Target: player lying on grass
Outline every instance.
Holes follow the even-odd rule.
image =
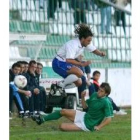
[[[111,118],[113,117],[113,111],[111,103],[107,97],[110,93],[111,89],[109,84],[107,83],[102,83],[97,93],[91,95],[91,97],[87,100],[85,102],[85,97],[86,93],[84,90],[82,93],[82,102],[83,108],[87,108],[88,106],[88,111],[86,112],[82,112],[77,110],[67,109],[63,109],[59,111],[54,112],[48,115],[42,116],[40,115],[33,118],[31,119],[35,120],[38,125],[39,125],[45,122],[45,121],[56,120],[62,117],[63,116],[67,118],[73,122],[71,123],[63,123],[60,125],[60,129],[64,131],[90,131],[99,130],[103,127],[111,122]]]

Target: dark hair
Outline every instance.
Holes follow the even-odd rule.
[[[107,83],[104,82],[99,86],[104,89],[106,94],[107,94],[107,97],[109,95],[111,91],[111,89],[110,85]]]
[[[16,62],[16,64],[15,62],[12,66],[12,70],[13,69],[16,67],[20,67],[20,64]]]
[[[100,72],[96,70],[96,71],[93,72],[93,76],[97,75],[95,74],[100,74]]]
[[[29,62],[29,66],[31,66],[32,64],[36,64],[38,63],[34,60],[32,60]]]
[[[23,64],[28,64],[28,62],[26,61],[22,61]]]
[[[88,25],[84,24],[79,24],[79,25],[75,27],[75,32],[74,30],[75,35],[79,37],[79,39],[84,38],[88,38],[86,37],[93,36],[94,35],[91,30],[91,29]]]
[[[43,69],[43,66],[42,63],[38,62],[37,61],[37,65],[38,65],[42,66]]]

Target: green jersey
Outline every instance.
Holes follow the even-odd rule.
[[[90,98],[86,100],[86,103],[88,107],[88,112],[85,114],[84,119],[85,126],[90,130],[92,131],[94,130],[94,126],[98,126],[103,120],[105,118],[113,117],[113,110],[112,105],[108,98],[106,97],[99,98],[97,95],[97,91],[96,93],[92,94]]]

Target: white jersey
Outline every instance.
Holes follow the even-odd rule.
[[[86,47],[82,47],[79,39],[77,38],[72,40],[71,40],[64,44],[58,51],[56,57],[58,60],[63,61],[65,62],[67,58],[68,59],[74,59],[76,58],[83,53],[84,50],[86,50],[90,52],[92,52],[97,49],[96,48],[93,44],[91,44]]]

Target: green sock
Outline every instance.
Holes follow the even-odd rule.
[[[43,116],[42,119],[43,122],[51,120],[56,120],[62,117],[62,114],[61,116],[60,111],[56,111],[48,115]]]

